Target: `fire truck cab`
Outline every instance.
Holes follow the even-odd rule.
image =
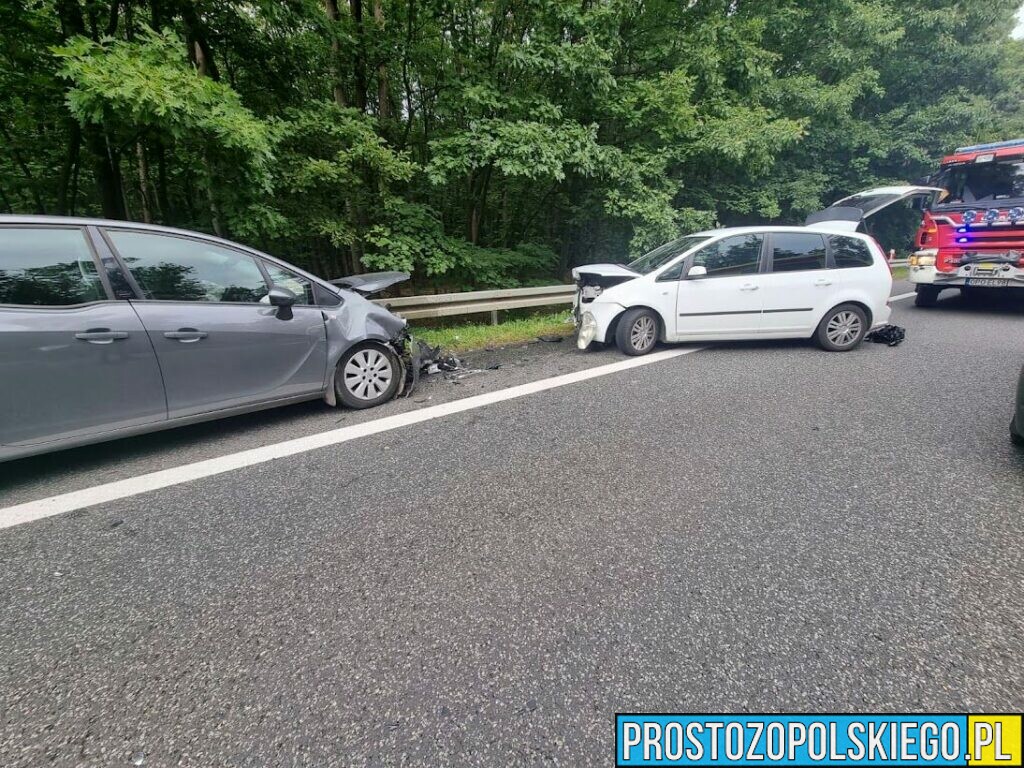
[[[990,289],[1024,290],[1024,138],[1010,141],[962,147],[942,160],[939,172],[928,181],[935,187],[929,194],[915,242],[916,249],[910,258],[909,279],[916,284],[916,305],[933,307],[942,289],[957,288],[967,294],[975,288]]]

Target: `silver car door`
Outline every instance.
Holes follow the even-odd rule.
[[[0,445],[28,445],[84,438],[100,433],[159,422],[166,419],[166,402],[156,357],[140,319],[127,301],[112,301],[82,228],[67,226],[9,226],[0,229]]]
[[[295,307],[273,307],[267,297],[269,288],[262,269],[252,255],[203,238],[142,230],[105,228],[106,237],[130,271],[144,298],[132,302],[149,334],[163,373],[170,419],[296,397],[321,392],[326,382],[326,333],[322,312],[300,298]]]

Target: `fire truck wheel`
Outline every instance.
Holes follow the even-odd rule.
[[[920,307],[934,307],[937,302],[940,290],[932,286],[918,285],[916,289],[915,306]]]
[[[969,288],[965,286],[960,289],[961,295],[963,300],[968,303],[971,303],[975,301],[979,298],[978,290],[974,288]]]

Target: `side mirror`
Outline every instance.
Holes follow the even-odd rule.
[[[269,303],[273,306],[280,307],[290,307],[297,303],[297,297],[295,293],[286,287],[273,285],[268,294]]]
[[[708,272],[705,266],[700,265],[696,265],[691,267],[686,276],[689,279],[699,279],[707,277]]]

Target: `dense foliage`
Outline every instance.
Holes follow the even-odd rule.
[[[796,220],[833,199],[877,182],[910,180],[929,173],[939,156],[960,143],[1021,136],[1022,44],[1009,38],[1018,1],[886,0],[0,0],[0,210],[133,218],[210,231],[255,244],[329,277],[369,269],[412,269],[420,287],[503,286],[555,278],[580,261],[617,261],[686,230],[717,224]]]

